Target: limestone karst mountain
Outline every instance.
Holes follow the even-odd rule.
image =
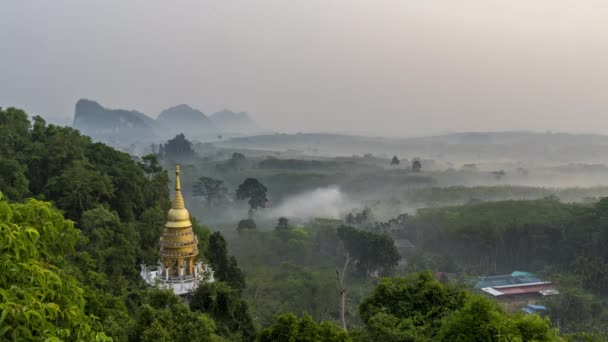
[[[216,126],[220,128],[223,132],[244,133],[251,133],[258,132],[259,128],[253,119],[249,115],[247,112],[240,112],[236,113],[228,109],[224,109],[213,114],[210,118]]]
[[[74,120],[72,126],[85,134],[90,136],[94,139],[109,142],[130,142],[140,140],[141,137],[155,137],[155,121],[144,114],[133,110],[109,109],[102,106],[97,102],[85,99],[81,99],[76,103]]]
[[[219,130],[209,118],[204,113],[185,104],[182,104],[166,109],[161,112],[156,120],[157,125],[162,127],[164,133],[171,135],[182,133],[191,138],[199,138],[216,134]]]
[[[114,144],[129,144],[135,142],[145,142],[169,139],[179,133],[183,133],[190,138],[203,140],[213,138],[219,134],[241,134],[258,132],[258,127],[248,114],[244,112],[237,113],[227,110],[214,113],[211,117],[206,116],[203,112],[188,105],[182,104],[163,110],[155,120],[139,111],[118,109],[109,109],[92,100],[81,99],[76,104],[73,127],[90,136],[94,139]]]
[[[204,122],[204,123],[211,124],[211,120],[201,111],[193,108],[186,104],[181,104],[176,106],[168,108],[162,111],[157,118],[157,121],[163,123],[183,123],[188,124]]]

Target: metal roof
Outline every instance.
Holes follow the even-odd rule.
[[[553,288],[552,282],[538,282],[536,283],[524,284],[510,285],[490,287],[487,287],[480,289],[484,292],[495,297],[513,295],[536,293],[543,295],[558,294],[559,292]]]
[[[513,285],[517,285],[535,283],[541,282],[541,279],[532,273],[515,271],[511,274],[507,275],[489,276],[483,277],[475,284],[475,288],[479,289],[487,287],[492,287]]]

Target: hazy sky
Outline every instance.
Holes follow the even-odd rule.
[[[155,118],[163,108],[186,102],[208,114],[224,108],[248,112],[267,129],[295,131],[350,131],[380,135],[406,135],[455,131],[520,129],[608,133],[608,0],[343,0],[209,1],[111,0],[1,0],[0,5],[0,106],[18,106],[32,113],[63,118],[72,117],[75,103],[81,97],[93,99],[110,108],[137,109]]]

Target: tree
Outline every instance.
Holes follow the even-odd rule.
[[[244,219],[239,221],[237,226],[237,230],[239,234],[244,232],[247,231],[252,231],[257,229],[257,225],[253,219]]]
[[[142,166],[137,164],[130,155],[116,151],[110,147],[100,143],[86,145],[85,157],[91,164],[94,170],[109,178],[115,190],[112,197],[104,202],[108,204],[112,210],[116,211],[123,222],[133,222],[148,208],[158,205],[164,210],[168,210],[170,206],[168,183],[169,179],[166,171],[159,171],[155,173],[147,173]]]
[[[345,261],[341,272],[336,269],[336,273],[339,289],[340,302],[339,309],[342,326],[346,331],[345,310],[345,301],[346,291],[345,278],[350,261],[354,261],[359,268],[363,270],[367,277],[371,272],[381,269],[389,271],[396,266],[400,257],[392,239],[385,235],[362,231],[349,226],[340,226],[337,231],[339,237],[344,245],[345,252]]]
[[[236,152],[234,152],[231,157],[231,158],[228,162],[228,167],[233,170],[241,170],[246,160],[246,158],[243,154]]]
[[[161,165],[159,164],[157,156],[154,154],[149,154],[147,155],[146,155],[141,158],[142,160],[138,165],[144,170],[145,174],[149,177],[156,175],[162,172],[163,170]]]
[[[209,209],[214,201],[220,201],[226,198],[228,191],[224,185],[222,180],[215,179],[208,177],[200,177],[197,182],[193,186],[193,195],[203,197],[207,202]]]
[[[247,302],[240,298],[240,291],[223,282],[216,282],[212,283],[206,283],[202,284],[193,292],[190,304],[190,310],[203,312],[211,316],[217,322],[218,330],[222,336],[232,336],[231,340],[248,341],[254,341],[256,336],[256,330],[252,320]]]
[[[193,155],[194,151],[192,148],[192,143],[186,139],[185,135],[182,133],[170,140],[165,144],[163,150],[165,155],[171,157],[188,157]]]
[[[164,225],[166,221],[166,213],[158,206],[146,209],[142,214],[137,223],[138,226],[137,231],[139,231],[140,249],[141,250],[140,257],[143,260],[137,260],[146,264],[154,264],[158,260],[159,242],[159,238],[162,234],[164,229]],[[198,233],[199,242],[202,240]],[[194,221],[193,223],[193,229],[194,227]]]
[[[281,240],[286,241],[289,239],[291,227],[288,219],[284,217],[280,217],[278,220],[277,225],[275,228],[275,231],[281,239]]]
[[[276,321],[274,324],[260,332],[258,340],[261,342],[300,342],[317,341],[340,342],[347,342],[352,340],[348,334],[337,326],[329,322],[315,323],[310,315],[304,314],[301,319],[292,314],[284,314],[276,317]]]
[[[552,342],[563,341],[558,337],[556,329],[551,328],[549,321],[541,318],[537,315],[508,315],[496,303],[485,297],[479,296],[471,296],[466,302],[463,308],[454,312],[444,320],[436,340],[440,342],[477,342],[494,341],[498,342],[507,341],[539,341]]]
[[[498,171],[493,171],[492,173],[496,180],[501,180],[505,175],[506,177],[506,172],[504,170],[500,170]]]
[[[348,265],[350,262],[350,256],[347,254],[345,257],[345,262],[341,272],[336,269],[336,275],[338,284],[339,298],[339,309],[340,321],[344,330],[347,331],[347,327],[345,314],[346,298],[346,292],[345,277]]]
[[[420,172],[422,167],[422,165],[419,159],[416,158],[412,163],[412,171],[415,172]]]
[[[392,159],[390,165],[393,166],[397,166],[401,163],[400,162],[399,158],[395,155]]]
[[[30,200],[24,204],[8,204],[0,195],[0,295],[3,299],[0,303],[0,340],[25,340],[109,340],[101,331],[101,325],[92,317],[85,314],[84,287],[71,275],[66,271],[66,257],[74,257],[76,244],[80,236],[72,221],[67,220],[54,208],[48,203]]]
[[[45,189],[48,197],[54,199],[60,207],[65,209],[68,217],[78,220],[82,212],[93,208],[103,201],[111,199],[114,192],[114,188],[110,177],[99,172],[86,163],[81,161],[75,161],[67,167],[59,176],[50,179]]]
[[[245,277],[243,273],[239,268],[236,259],[232,256],[228,257],[227,244],[220,232],[213,232],[209,238],[209,244],[207,250],[207,257],[214,271],[214,277],[220,281],[224,281],[237,290],[242,291],[245,287]]]
[[[16,200],[20,200],[29,193],[28,186],[29,182],[25,175],[27,168],[14,159],[5,159],[0,155],[0,187],[10,199]]]
[[[368,276],[375,272],[388,273],[396,266],[400,258],[399,254],[394,244],[394,240],[388,235],[363,231],[350,226],[340,226],[337,231],[338,235],[343,243],[346,251],[348,255],[365,275]]]
[[[137,322],[134,333],[134,340],[140,339],[145,342],[162,341],[193,341],[204,342],[221,340],[216,333],[216,324],[207,314],[193,311],[186,305],[182,301],[179,297],[169,290],[159,290],[155,289],[149,291],[146,295],[141,306],[136,313]]]
[[[116,293],[120,293],[121,287],[126,286],[125,278],[135,280],[139,277],[138,270],[132,266],[137,263],[137,254],[139,247],[139,235],[135,229],[134,225],[121,223],[119,217],[115,212],[111,212],[102,206],[94,209],[83,212],[81,220],[83,231],[88,238],[88,243],[84,244],[82,249],[91,255],[97,264],[96,270],[107,274]]]
[[[455,310],[463,306],[468,293],[450,286],[445,286],[435,279],[428,273],[420,273],[404,278],[383,278],[371,295],[363,300],[358,307],[360,315],[372,340],[377,341],[408,341],[429,340],[435,336],[441,325],[441,320]]]
[[[585,288],[595,293],[601,293],[608,289],[608,262],[601,257],[597,256],[588,257],[580,256],[573,261],[573,271],[580,279],[584,285]]]
[[[602,309],[603,303],[592,295],[577,288],[560,288],[560,292],[559,296],[552,296],[542,303],[547,307],[551,319],[556,322],[560,322],[561,332],[574,332],[583,330],[591,333],[593,329],[597,332],[606,332],[604,329],[605,324],[601,324]]]
[[[361,212],[348,213],[345,218],[345,223],[349,225],[353,225],[362,228],[367,228],[371,226],[374,220],[374,217],[372,211],[369,207],[365,207]]]
[[[260,208],[265,208],[268,201],[267,196],[267,188],[256,179],[254,178],[247,178],[238,188],[236,192],[236,196],[237,200],[242,200],[249,199],[248,203],[250,207],[249,212],[249,217],[252,218],[254,211]]]
[[[540,341],[553,342],[562,341],[557,335],[557,331],[551,328],[549,321],[536,315],[511,315],[504,312],[498,303],[479,295],[472,295],[464,290],[448,285],[441,284],[428,273],[418,273],[406,278],[383,278],[371,296],[363,300],[358,308],[370,340],[391,342],[404,341],[439,341],[474,342],[493,341],[497,342],[516,341]]]

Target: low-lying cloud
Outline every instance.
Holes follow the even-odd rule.
[[[319,217],[339,219],[349,210],[356,206],[353,201],[348,198],[337,186],[332,186],[325,188],[318,188],[314,190],[296,195],[290,197],[281,202],[278,206],[267,212],[268,217],[278,217],[299,218],[303,219]]]

